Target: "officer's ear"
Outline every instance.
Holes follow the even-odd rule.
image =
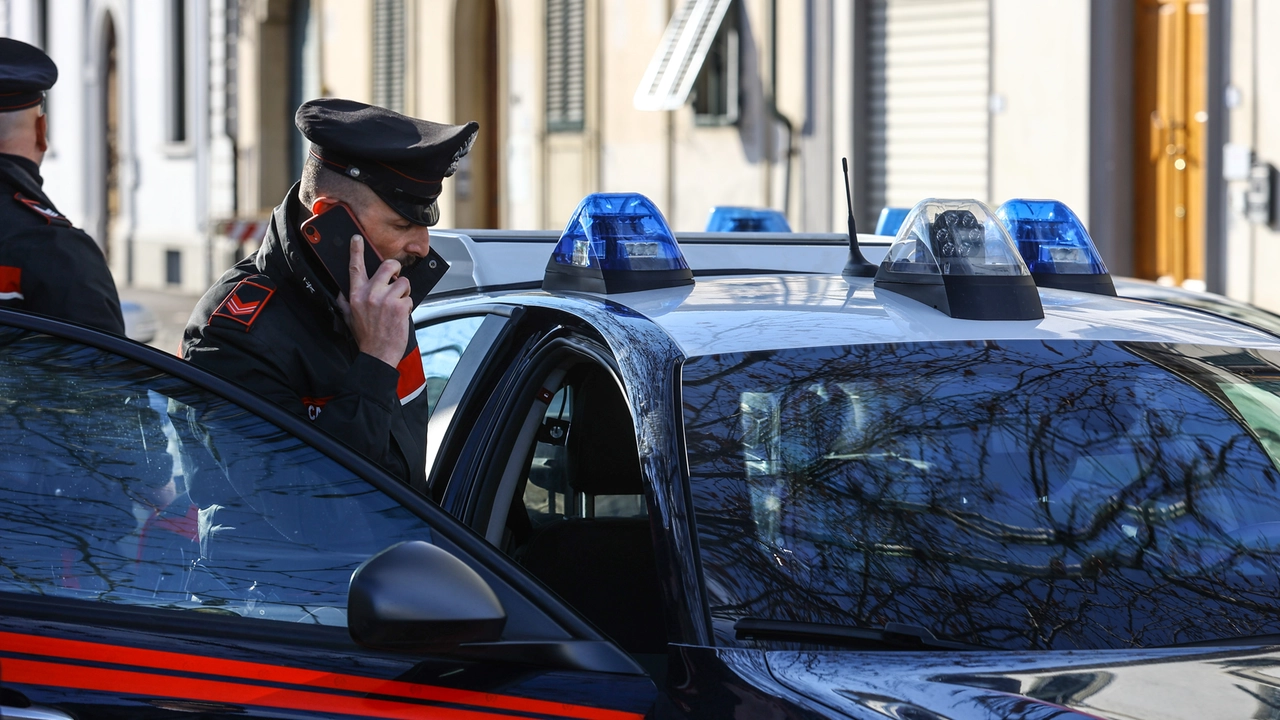
[[[341,203],[341,201],[325,196],[321,196],[316,199],[313,204],[311,210],[314,215],[319,215],[329,209]]]
[[[35,120],[36,149],[42,154],[48,151],[48,120],[47,115],[43,113],[39,113]]]

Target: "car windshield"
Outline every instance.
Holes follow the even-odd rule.
[[[683,368],[683,402],[691,486],[705,586],[719,642],[750,646],[733,625],[746,618],[880,628],[891,622],[926,628],[940,638],[1006,649],[1145,647],[1280,631],[1280,352],[1222,347],[1085,341],[988,341],[844,346],[692,357]]]

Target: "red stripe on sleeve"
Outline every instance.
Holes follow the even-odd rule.
[[[17,293],[21,292],[21,268],[8,266],[0,266],[0,293]]]

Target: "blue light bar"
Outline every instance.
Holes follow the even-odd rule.
[[[1065,204],[1052,200],[1012,199],[1001,205],[996,214],[1008,231],[1038,286],[1116,296],[1113,282],[1102,259],[1083,224]]]
[[[663,215],[649,199],[637,193],[595,193],[584,198],[572,215],[547,264],[543,285],[546,290],[609,293],[631,292],[693,284],[692,273]]]
[[[726,206],[716,206],[712,211],[706,228],[706,232],[764,232],[787,233],[792,231],[784,214],[780,211],[767,208],[761,208]]]
[[[909,208],[895,207],[884,207],[880,213],[875,230],[875,235],[895,236],[906,218],[910,210]]]

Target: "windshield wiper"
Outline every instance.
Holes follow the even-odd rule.
[[[944,649],[974,651],[980,650],[989,651],[1002,649],[986,646],[939,639],[928,629],[920,626],[898,623],[889,623],[880,629],[853,627],[834,624],[781,620],[772,620],[747,617],[736,622],[734,626],[737,639],[781,640],[866,649],[898,649],[911,650]]]
[[[1211,647],[1246,646],[1267,646],[1280,645],[1280,634],[1266,634],[1230,636],[1226,637],[1203,640],[1181,642],[1149,647],[1164,648]]]

